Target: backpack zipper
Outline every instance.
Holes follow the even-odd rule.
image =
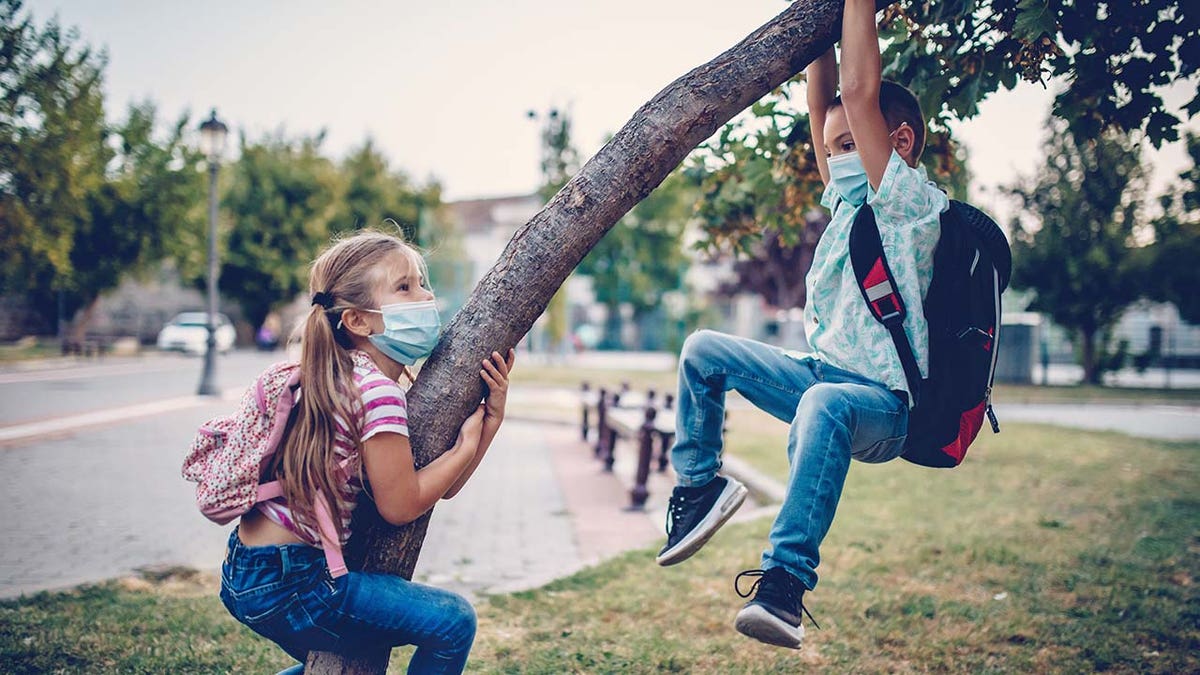
[[[993,265],[994,290],[995,294],[995,319],[994,334],[992,340],[992,350],[988,384],[985,394],[985,411],[994,434],[999,432],[999,424],[991,403],[991,398],[998,355],[998,340],[1000,333],[1001,316],[1000,290],[998,279],[998,272]]]

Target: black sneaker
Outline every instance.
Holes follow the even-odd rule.
[[[718,476],[704,486],[692,488],[676,486],[669,501],[667,516],[667,543],[655,559],[660,566],[668,566],[684,561],[698,551],[719,528],[728,520],[744,501],[747,494],[745,486],[731,478]]]
[[[807,615],[813,625],[819,627],[801,601],[807,589],[799,579],[781,567],[774,567],[766,570],[750,570],[740,573],[735,579],[735,591],[742,597],[749,597],[752,593],[756,596],[741,609],[735,618],[735,628],[742,634],[768,644],[793,649],[800,649],[805,632],[801,622],[801,614]],[[758,577],[749,590],[743,593],[738,585],[742,577]]]

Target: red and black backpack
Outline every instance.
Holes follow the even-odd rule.
[[[932,280],[923,302],[929,333],[929,377],[922,379],[915,355],[903,327],[906,308],[886,259],[874,213],[867,204],[858,209],[850,235],[850,256],[860,290],[873,316],[889,330],[898,353],[915,403],[910,411],[908,435],[902,457],[922,466],[949,468],[960,464],[986,417],[997,434],[1000,429],[991,405],[991,393],[996,363],[1001,315],[1001,295],[1007,286],[1011,271],[1011,251],[1002,231],[990,217],[971,205],[951,200],[949,209],[942,214],[940,239],[934,255]]]

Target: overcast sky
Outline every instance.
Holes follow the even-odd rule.
[[[128,102],[150,97],[168,119],[189,109],[197,120],[215,105],[222,120],[253,138],[278,129],[294,134],[327,130],[326,153],[338,158],[371,135],[397,168],[421,180],[436,176],[449,199],[531,192],[539,182],[537,125],[526,117],[527,110],[570,107],[575,123],[575,142],[586,159],[641,105],[670,81],[723,51],[786,7],[782,0],[616,0],[577,2],[542,0],[419,2],[210,1],[194,3],[136,0],[30,0],[26,6],[40,24],[56,14],[64,25],[78,27],[85,42],[108,49],[106,80],[110,115],[119,114]],[[999,92],[983,103],[981,115],[955,129],[970,150],[976,200],[986,205],[994,201],[985,190],[1033,171],[1039,161],[1051,96],[1038,85],[1023,84],[1012,92]],[[1184,168],[1184,151],[1178,144],[1146,157],[1156,168],[1153,185],[1158,188]],[[1187,101],[1182,90],[1171,97],[1177,104]]]

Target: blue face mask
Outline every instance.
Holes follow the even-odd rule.
[[[835,189],[842,198],[849,203],[856,206],[861,204],[866,200],[868,183],[866,173],[857,150],[844,154],[828,158],[827,162],[830,174],[830,179]]]
[[[430,354],[438,342],[441,324],[435,302],[431,300],[422,302],[400,303],[385,305],[378,310],[366,310],[382,314],[384,329],[383,333],[368,336],[371,342],[389,358],[403,365],[411,365]]]

